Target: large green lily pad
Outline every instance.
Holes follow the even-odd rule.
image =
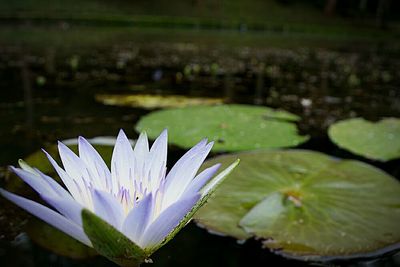
[[[377,122],[372,122],[359,118],[355,118],[337,122],[329,127],[328,133],[332,141],[340,147],[350,151],[355,154],[363,156],[370,159],[385,161],[397,158],[400,158],[400,119],[396,118],[387,118]]]
[[[117,106],[126,106],[130,107],[147,109],[166,108],[171,108],[191,106],[200,105],[204,105],[223,104],[223,98],[188,97],[181,95],[164,95],[134,94],[117,95],[115,94],[99,94],[95,96],[96,101],[100,102],[106,105]]]
[[[295,122],[300,119],[297,116],[285,111],[276,110],[266,107],[243,105],[219,105],[217,106],[205,106],[189,107],[177,109],[170,109],[153,112],[143,117],[138,123],[136,127],[137,132],[146,131],[150,138],[156,138],[164,128],[168,128],[170,142],[185,148],[190,148],[197,142],[205,137],[215,141],[213,151],[238,151],[255,149],[260,148],[266,148],[289,147],[296,146],[308,140],[308,136],[302,136],[298,134]]]
[[[400,235],[400,183],[392,177],[380,170],[359,161],[335,159],[322,153],[303,150],[275,151],[260,150],[216,157],[206,163],[210,165],[220,162],[225,166],[235,158],[241,158],[240,168],[235,169],[209,201],[195,216],[198,223],[211,231],[231,236],[243,241],[253,236],[263,239],[265,246],[287,256],[318,260],[357,257],[395,246],[399,247]]]

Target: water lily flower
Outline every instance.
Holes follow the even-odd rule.
[[[130,256],[138,264],[171,239],[183,226],[187,224],[193,215],[205,202],[215,188],[238,163],[237,161],[213,178],[219,167],[219,163],[196,174],[212,147],[213,142],[201,141],[180,158],[168,173],[166,168],[167,156],[167,130],[163,131],[150,148],[146,134],[142,132],[133,148],[125,134],[121,129],[114,147],[110,170],[101,157],[88,141],[82,137],[78,138],[79,156],[62,143],[57,144],[63,168],[45,151],[48,158],[64,184],[66,189],[50,177],[20,160],[20,168],[11,167],[13,171],[36,191],[52,208],[50,208],[0,188],[0,194],[25,210],[86,245],[95,248],[101,254],[122,265],[130,265],[125,262]],[[124,264],[108,251],[101,251],[110,243],[121,244],[120,239],[101,241],[103,233],[95,237],[91,223],[99,221],[103,224],[96,223],[99,227],[105,223],[109,226],[105,232],[113,231],[130,242],[135,251],[130,255],[125,255]],[[100,218],[101,220],[88,220],[87,218]]]

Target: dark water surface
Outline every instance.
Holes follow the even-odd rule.
[[[223,97],[227,102],[266,105],[287,110],[302,117],[299,127],[302,133],[310,134],[312,138],[302,148],[317,150],[339,157],[360,159],[376,166],[399,178],[400,174],[400,161],[396,160],[385,163],[378,163],[362,159],[338,148],[329,141],[326,132],[328,126],[338,120],[358,116],[373,120],[391,116],[400,117],[400,63],[398,51],[389,49],[383,44],[343,44],[332,47],[314,43],[310,46],[304,40],[292,46],[286,43],[293,41],[280,38],[278,42],[274,36],[253,36],[225,33],[226,39],[214,33],[183,34],[175,32],[171,38],[164,32],[143,36],[126,36],[123,30],[118,36],[105,34],[96,39],[88,29],[73,36],[53,33],[54,29],[21,27],[15,28],[2,27],[0,33],[3,38],[0,42],[0,136],[2,176],[0,184],[5,185],[6,165],[15,165],[18,159],[56,141],[82,135],[86,137],[105,136],[115,136],[120,128],[124,129],[130,138],[137,138],[133,127],[140,117],[150,111],[138,108],[105,106],[95,101],[95,95],[101,93],[141,93],[162,95],[177,94],[189,96]],[[308,266],[308,263],[284,259],[261,248],[261,243],[253,240],[240,244],[230,238],[213,235],[191,223],[172,241],[153,256],[154,266]],[[0,266],[113,266],[100,257],[88,260],[74,260],[52,254],[34,244],[24,232],[24,224],[29,217],[15,206],[0,199]],[[396,266],[400,261],[398,255],[375,260],[344,262],[338,263],[347,266]],[[170,146],[169,167],[185,152],[181,149]]]

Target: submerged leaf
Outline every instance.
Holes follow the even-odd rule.
[[[337,122],[329,127],[328,134],[332,141],[340,147],[358,155],[371,159],[386,161],[397,158],[400,158],[400,119],[394,118],[387,118],[375,123],[359,118],[355,118]]]
[[[241,158],[241,166],[232,173],[209,201],[195,216],[197,222],[213,232],[229,235],[241,240],[254,236],[266,240],[264,243],[266,247],[279,250],[279,253],[292,257],[321,260],[327,257],[334,258],[354,257],[392,248],[400,242],[400,233],[398,225],[400,218],[400,183],[382,171],[359,161],[335,159],[321,153],[302,150],[292,151],[253,151],[217,157],[207,162],[208,167],[220,161],[223,167],[237,157]]]
[[[218,106],[202,106],[163,110],[150,113],[142,118],[136,126],[137,132],[146,131],[150,138],[155,138],[161,129],[168,128],[171,142],[186,148],[191,147],[196,141],[206,137],[216,142],[212,151],[237,151],[261,148],[271,148],[296,146],[306,141],[309,137],[298,135],[296,125],[293,121],[300,120],[297,116],[285,111],[274,110],[266,107],[262,107],[245,105],[220,105]]]

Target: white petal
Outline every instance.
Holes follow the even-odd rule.
[[[145,197],[130,211],[125,220],[122,227],[122,232],[134,242],[137,243],[140,239],[149,221],[150,216],[152,212],[153,206],[153,195],[150,193]]]
[[[207,168],[194,178],[185,191],[183,195],[190,194],[194,194],[199,192],[210,179],[217,171],[221,165],[222,164],[216,164],[211,167]]]
[[[133,167],[134,165],[134,156],[132,147],[130,143],[123,130],[120,130],[117,139],[113,152],[111,164],[111,173],[113,189],[112,189],[115,194],[117,194],[121,186],[133,192],[133,180],[132,176],[134,171]]]
[[[67,173],[74,181],[85,204],[85,206],[90,207],[92,206],[92,202],[90,192],[88,189],[90,187],[95,186],[95,178],[90,173],[88,169],[80,158],[66,146],[62,143],[58,141],[58,146],[60,157],[64,166],[64,168]]]
[[[96,190],[92,190],[92,194],[94,209],[95,214],[97,215],[117,229],[121,229],[122,224],[124,219],[124,213],[123,208],[121,204],[114,196],[109,193],[102,191]]]
[[[141,182],[140,178],[145,176],[145,164],[147,157],[148,159],[149,151],[149,146],[147,136],[145,132],[142,132],[137,140],[133,151],[136,165],[135,166],[135,174],[136,174],[134,178],[139,178],[137,182]]]
[[[181,161],[180,159],[173,168],[174,172],[171,170],[166,179],[166,185],[164,198],[163,203],[163,209],[167,207],[177,199],[181,196],[193,179],[198,170],[212,148],[213,142],[212,142],[198,150],[192,152],[190,150],[187,154],[190,152],[190,157],[185,155],[184,154],[185,159]]]
[[[38,175],[36,173],[36,175],[31,172],[26,171],[22,169],[11,167],[11,170],[16,173],[19,177],[32,187],[35,191],[42,195],[57,196],[59,196],[58,195],[49,184]]]
[[[96,179],[93,179],[97,189],[106,190],[107,188],[107,184],[111,182],[111,174],[107,166],[104,161],[99,154],[87,140],[82,137],[78,137],[79,149],[79,155],[81,159],[89,170],[91,174],[96,176]]]
[[[178,225],[185,216],[193,207],[200,198],[200,193],[192,196],[185,199],[180,200],[170,206],[160,214],[160,215],[145,231],[139,243],[143,248],[151,248],[155,246],[164,240],[173,229],[178,226]]]
[[[88,172],[85,165],[81,159],[72,151],[65,145],[63,143],[59,142],[58,142],[58,148],[61,160],[63,164],[65,170],[68,174],[71,177],[76,181],[80,181],[80,177],[84,177],[86,181],[90,181]]]
[[[52,178],[49,176],[43,173],[37,169],[30,166],[24,161],[21,158],[18,162],[19,166],[25,171],[29,172],[33,175],[37,176],[42,180],[47,183],[50,188],[53,189],[56,194],[61,197],[66,198],[72,198],[71,194]]]
[[[79,187],[78,183],[75,183],[73,179],[65,172],[47,152],[43,150],[52,165],[56,171],[66,187],[73,197],[76,200],[82,204],[86,203],[81,193],[83,189]]]
[[[34,169],[41,178],[45,180],[58,195],[60,197],[69,199],[73,199],[70,193],[66,190],[57,182],[51,177],[43,173],[37,169]]]
[[[25,198],[16,195],[6,191],[0,188],[0,194],[20,207],[51,225],[54,227],[67,234],[86,245],[92,246],[90,241],[86,235],[81,227],[74,223],[58,213],[40,204]]]
[[[65,199],[58,197],[52,197],[44,195],[40,195],[45,201],[56,209],[63,215],[75,223],[80,226],[82,226],[82,219],[81,214],[83,207],[82,205],[81,205],[77,202],[71,199]]]
[[[173,184],[172,181],[168,181],[170,177],[172,177],[176,176],[176,173],[181,170],[181,166],[185,165],[189,161],[203,149],[207,143],[207,139],[204,139],[201,141],[183,155],[176,163],[169,172],[167,178],[167,184]]]
[[[166,179],[167,179],[167,187],[173,185],[174,183],[174,177],[180,176],[176,173],[182,172],[181,171],[186,168],[183,167],[186,166],[192,162],[194,158],[198,157],[200,153],[202,153],[206,147],[207,141],[208,140],[204,139],[184,154],[175,164],[169,172]]]
[[[146,165],[148,164],[150,176],[150,184],[148,181],[142,181],[146,184],[147,182],[152,190],[156,189],[160,183],[160,179],[165,177],[161,177],[166,167],[167,155],[168,141],[168,137],[167,130],[164,130],[160,135],[155,141],[152,146],[147,160]]]

